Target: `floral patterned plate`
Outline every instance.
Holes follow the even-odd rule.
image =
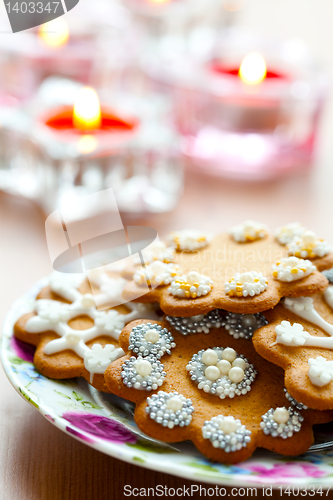
[[[316,434],[316,443],[307,454],[297,457],[284,457],[258,449],[250,460],[236,465],[226,466],[208,461],[188,442],[180,443],[172,446],[149,438],[138,429],[133,419],[133,407],[131,403],[111,395],[100,393],[94,389],[84,379],[75,379],[59,381],[46,378],[37,372],[32,363],[34,348],[13,338],[13,325],[18,317],[33,308],[34,298],[42,287],[46,285],[46,280],[38,283],[21,299],[14,304],[7,317],[4,326],[1,345],[1,358],[6,374],[16,390],[46,418],[60,429],[97,450],[119,459],[148,468],[176,475],[199,482],[206,482],[228,486],[258,486],[266,484],[275,486],[291,484],[300,487],[319,487],[328,488],[333,485],[333,431],[329,425],[317,427]]]

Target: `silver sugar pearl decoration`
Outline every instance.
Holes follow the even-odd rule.
[[[152,355],[159,359],[166,353],[170,355],[172,348],[176,347],[173,336],[166,328],[162,328],[161,325],[153,323],[144,323],[146,324],[141,324],[133,328],[129,338],[129,350],[136,354],[144,357]],[[152,330],[158,333],[160,339],[155,342],[152,342],[145,339],[145,336],[148,330]]]
[[[222,321],[222,325],[228,332],[231,335],[236,339],[243,338],[247,340],[251,339],[255,330],[259,328],[268,324],[268,321],[262,313],[248,314],[244,314],[228,312]]]
[[[222,324],[222,316],[219,309],[217,309],[204,314],[185,318],[179,317],[166,316],[166,319],[170,324],[176,330],[183,335],[189,335],[199,333],[204,333],[208,334],[211,328],[220,328]]]
[[[308,407],[302,403],[300,403],[289,394],[286,388],[284,388],[285,396],[290,403],[295,409],[299,411],[306,410],[308,409]]]
[[[263,431],[266,435],[270,435],[275,438],[279,437],[285,439],[292,437],[295,432],[299,432],[304,418],[294,407],[288,407],[289,416],[288,420],[284,423],[277,423],[274,418],[274,413],[276,409],[272,408],[261,417],[262,419],[260,426]]]
[[[157,394],[153,394],[152,396],[147,398],[146,412],[152,420],[154,420],[159,424],[172,430],[176,426],[184,427],[189,425],[191,422],[194,409],[191,399],[187,399],[182,395],[175,391],[170,393],[167,393],[163,391],[159,391]],[[175,411],[168,407],[168,402],[172,401],[173,398],[178,400],[179,404],[181,404],[181,408]]]

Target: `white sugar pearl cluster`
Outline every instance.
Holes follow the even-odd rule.
[[[208,277],[201,274],[195,271],[190,271],[187,275],[183,275],[173,280],[169,289],[169,293],[177,297],[182,298],[192,299],[203,296],[207,295],[211,290],[213,285],[213,281]]]
[[[178,251],[195,252],[205,247],[209,244],[211,240],[211,236],[205,232],[198,230],[194,230],[186,229],[184,230],[171,232],[168,237],[168,242]]]
[[[222,324],[222,317],[219,308],[215,310],[211,311],[204,315],[203,314],[185,318],[181,317],[177,317],[167,316],[166,319],[170,324],[174,328],[183,335],[187,335],[199,333],[204,333],[208,334],[212,328],[220,328]]]
[[[155,261],[145,267],[140,268],[134,273],[133,278],[134,282],[139,286],[156,286],[169,285],[176,276],[180,274],[180,268],[178,265],[171,263],[166,263],[159,261]]]
[[[251,439],[251,432],[237,419],[231,416],[218,415],[205,422],[202,428],[202,435],[204,439],[209,439],[214,447],[222,449],[227,453],[239,451],[241,449],[247,446]]]
[[[141,356],[135,357],[131,355],[130,359],[126,360],[122,367],[121,376],[124,384],[129,388],[148,391],[155,390],[163,384],[166,374],[163,370],[164,368],[163,364],[153,356],[148,356],[144,358]]]
[[[263,292],[267,289],[268,283],[267,278],[265,278],[261,272],[252,271],[240,274],[241,273],[236,273],[229,281],[225,283],[225,291],[228,296],[233,297],[252,297],[259,294]]]
[[[268,324],[268,322],[264,315],[260,313],[252,314],[246,314],[234,313],[228,312],[225,317],[222,321],[222,325],[228,332],[231,335],[236,339],[243,338],[247,340],[251,339],[255,330],[264,326]]]
[[[308,409],[308,407],[302,403],[300,403],[290,395],[286,388],[284,388],[285,396],[292,406],[293,407],[297,410],[300,411]]]
[[[297,410],[292,407],[287,408],[283,407],[275,408],[271,408],[267,413],[262,416],[262,421],[260,426],[265,434],[274,437],[280,437],[284,439],[292,437],[295,432],[299,432],[301,428],[301,424],[304,419]]]
[[[295,237],[297,237],[302,236],[302,235],[306,230],[307,229],[298,222],[293,222],[295,223],[290,223],[284,226],[282,226],[276,229],[275,233],[275,237],[280,244],[282,245],[286,245],[292,242]]]
[[[149,415],[151,419],[155,420],[155,422],[165,427],[172,429],[176,426],[184,427],[189,425],[191,422],[194,409],[191,399],[187,399],[182,395],[176,392],[167,393],[163,391],[159,391],[157,394],[153,394],[152,396],[147,398],[147,402],[146,411]]]
[[[238,396],[244,395],[251,390],[251,385],[255,378],[256,372],[254,368],[243,355],[238,355],[234,349],[230,348],[214,347],[214,348],[200,351],[192,357],[186,368],[190,375],[192,380],[198,385],[198,388],[208,393],[213,394],[223,399],[227,397],[232,398]]]
[[[233,238],[236,242],[241,243],[252,242],[263,238],[267,236],[268,232],[267,225],[252,220],[248,220],[243,223],[235,226],[229,230],[229,233]]]
[[[325,241],[317,237],[314,232],[310,231],[305,231],[300,237],[296,237],[287,245],[288,255],[293,255],[300,258],[305,259],[312,259],[318,257],[323,257],[327,255],[331,250],[330,245]]]
[[[175,250],[170,245],[169,247],[164,243],[160,241],[156,241],[143,250],[141,253],[145,264],[149,264],[155,261],[161,261],[166,263],[170,263],[174,261],[175,255]],[[138,255],[133,258],[133,264],[141,264],[140,258]]]
[[[160,325],[152,323],[147,323],[145,324],[141,324],[133,328],[130,334],[129,341],[129,350],[136,354],[140,354],[144,357],[149,355],[153,355],[159,360],[165,353],[170,354],[172,348],[176,347],[172,334],[165,328]]]
[[[290,282],[298,280],[307,276],[316,271],[316,267],[312,263],[310,260],[306,260],[293,256],[285,258],[282,259],[272,266],[272,274],[275,279],[284,282]]]

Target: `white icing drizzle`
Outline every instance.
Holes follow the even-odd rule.
[[[306,346],[333,349],[333,337],[320,337],[312,336],[306,331],[304,329],[303,325],[296,323],[292,324],[285,320],[275,327],[276,337],[276,343],[282,344],[288,346],[295,347]]]
[[[333,379],[333,361],[327,359],[321,356],[314,358],[309,358],[308,362],[309,366],[308,375],[312,384],[319,387],[323,387],[329,384]]]
[[[108,344],[103,347],[102,345],[98,344],[94,344],[91,348],[85,352],[83,357],[84,361],[85,368],[90,372],[90,383],[93,383],[93,378],[95,374],[103,374],[109,365],[114,361],[123,355],[123,351],[121,348],[117,348],[112,344]]]
[[[101,307],[106,304],[109,307],[123,303],[122,294],[127,281],[121,277],[117,278],[112,278],[103,270],[95,269],[88,272],[88,280],[99,287],[101,293],[97,293],[93,296],[97,307]],[[63,298],[72,302],[78,300],[82,295],[78,289],[83,282],[85,278],[83,274],[73,274],[73,275],[55,272],[50,276],[49,283],[51,290]]]
[[[331,308],[332,310],[333,308],[333,285],[329,285],[325,291],[324,290],[324,295],[323,293],[326,302]]]
[[[314,308],[313,299],[310,297],[299,297],[297,298],[285,298],[283,303],[285,308],[289,310],[300,317],[323,329],[327,333],[332,336],[333,334],[333,325],[324,320]]]

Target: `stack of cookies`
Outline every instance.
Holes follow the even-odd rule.
[[[98,273],[88,281],[58,274],[50,278],[50,283],[37,297],[35,311],[19,319],[15,326],[15,337],[37,346],[34,362],[38,370],[48,377],[63,378],[82,376],[97,389],[113,393],[135,403],[135,420],[141,430],[151,437],[168,442],[191,440],[206,457],[224,463],[236,463],[249,458],[258,446],[286,455],[297,455],[306,451],[313,442],[312,425],[333,420],[333,310],[333,275],[328,270],[333,267],[333,254],[328,244],[298,223],[288,224],[270,235],[266,226],[255,221],[247,221],[214,238],[200,231],[188,230],[171,233],[165,243],[157,241],[128,263],[118,278]],[[98,297],[106,294],[109,301],[121,294],[126,304],[101,311],[96,308],[92,291]]]

